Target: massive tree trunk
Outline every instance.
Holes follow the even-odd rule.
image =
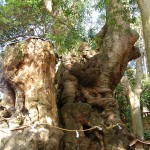
[[[1,124],[2,130],[0,131],[2,135],[1,145],[0,149],[6,150],[7,149],[28,149],[32,150],[39,149],[59,149],[59,145],[61,137],[61,132],[49,127],[49,125],[53,125],[58,126],[58,115],[56,103],[56,95],[54,83],[55,79],[55,58],[52,45],[49,42],[38,39],[28,39],[23,42],[9,45],[4,55],[3,62],[3,69],[2,82],[5,83],[3,87],[3,93],[4,95],[1,104]]]
[[[2,124],[6,129],[6,121],[9,125],[9,138],[3,138],[1,144],[1,149],[20,149],[20,145],[24,150],[27,147],[32,150],[40,149],[61,150],[72,150],[76,149],[85,150],[95,150],[99,149],[104,150],[124,150],[128,149],[130,134],[126,127],[122,124],[119,116],[118,105],[112,94],[114,89],[120,80],[124,73],[128,62],[133,59],[137,58],[139,54],[138,48],[134,47],[134,44],[138,38],[138,34],[134,30],[130,29],[128,11],[120,0],[111,0],[107,8],[107,19],[106,24],[98,34],[99,40],[98,51],[93,51],[88,48],[87,44],[82,44],[80,48],[80,53],[77,55],[74,54],[66,56],[62,59],[62,63],[59,68],[57,75],[57,100],[59,111],[57,114],[56,100],[55,98],[54,73],[55,61],[51,46],[48,42],[37,39],[28,39],[21,44],[17,43],[8,47],[4,59],[4,82],[8,82],[12,87],[12,94],[15,93],[14,105],[15,109],[11,114],[11,118],[7,119],[3,115]],[[63,141],[60,143],[63,128],[68,129],[64,131]],[[58,125],[62,125],[62,129],[59,128],[55,129]],[[18,125],[12,123],[15,119],[18,123]],[[120,10],[124,13],[120,13],[116,10]],[[58,113],[60,118],[58,123]],[[8,130],[3,130],[4,133]],[[14,127],[10,129],[13,124]],[[3,133],[5,137],[7,135]]]
[[[140,9],[142,19],[142,23],[144,36],[145,46],[147,57],[147,59],[149,71],[150,73],[150,27],[149,29],[150,23],[150,1],[148,0],[138,0],[137,3],[138,1],[138,5]]]
[[[99,39],[99,48],[97,54],[90,58],[83,54],[84,59],[78,59],[81,57],[73,55],[74,59],[68,56],[67,60],[64,59],[61,68],[58,85],[59,91],[59,97],[58,101],[60,105],[61,122],[64,128],[79,130],[90,129],[94,126],[98,126],[102,127],[101,132],[97,129],[84,132],[80,131],[80,137],[81,138],[77,139],[74,132],[65,132],[64,143],[66,150],[81,149],[94,149],[92,150],[101,149],[111,150],[122,149],[127,149],[128,145],[128,140],[127,129],[121,124],[122,130],[119,129],[117,125],[121,123],[119,115],[118,106],[117,101],[113,98],[112,93],[114,89],[120,80],[124,73],[128,62],[133,59],[137,58],[140,54],[138,48],[134,47],[134,44],[138,38],[138,34],[134,30],[130,29],[129,18],[129,14],[127,9],[120,1],[112,0],[107,7],[107,19],[106,24],[98,35]],[[87,52],[87,47],[81,46],[80,50]],[[124,12],[122,14],[118,13],[118,9]]]

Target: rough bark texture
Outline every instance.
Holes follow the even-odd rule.
[[[61,132],[49,127],[49,125],[58,125],[58,115],[57,111],[54,81],[55,81],[55,57],[52,46],[49,42],[39,39],[30,38],[22,42],[10,45],[5,52],[3,60],[3,74],[1,80],[1,84],[3,83],[3,90],[4,96],[1,103],[1,111],[4,113],[1,113],[1,127],[4,129],[0,131],[2,135],[3,139],[1,139],[1,145],[0,149],[6,150],[7,149],[27,149],[27,147],[32,150],[39,149],[59,149],[59,144],[61,137]],[[17,129],[21,126],[21,129]]]
[[[140,56],[138,48],[133,46],[138,38],[137,32],[131,29],[130,30],[129,22],[126,20],[128,16],[128,11],[123,5],[120,1],[112,0],[109,5],[107,9],[107,16],[108,16],[106,24],[102,29],[98,36],[99,38],[99,46],[97,54],[90,58],[87,51],[88,51],[86,46],[81,46],[80,50],[81,49],[84,53],[87,52],[87,55],[83,54],[81,58],[78,56],[73,55],[62,61],[62,64],[58,83],[59,95],[58,101],[60,105],[60,112],[61,116],[62,124],[64,128],[73,129],[87,129],[98,125],[102,127],[102,131],[97,130],[93,130],[88,132],[81,132],[79,140],[75,137],[75,133],[66,132],[64,139],[64,150],[70,150],[77,149],[94,150],[99,149],[114,150],[118,149],[119,150],[128,148],[128,130],[123,126],[121,131],[116,124],[121,123],[118,108],[117,101],[113,98],[112,93],[116,85],[117,85],[124,73],[128,62]],[[120,15],[116,14],[118,9],[122,9],[124,13]],[[113,24],[111,24],[114,19],[116,26]],[[93,53],[90,49],[89,52]]]
[[[123,19],[127,17],[128,12],[121,2],[116,0],[111,0],[107,9],[107,16],[108,16],[106,24],[98,35],[99,39],[98,51],[90,50],[87,44],[83,43],[79,49],[79,54],[74,54],[68,55],[63,58],[57,74],[57,102],[59,110],[60,123],[63,128],[70,129],[75,131],[64,131],[63,141],[60,145],[61,134],[61,130],[52,128],[51,124],[58,126],[58,121],[57,110],[55,100],[54,77],[54,69],[55,61],[51,46],[48,42],[37,39],[28,39],[22,44],[10,45],[6,52],[4,59],[4,80],[12,86],[15,98],[14,102],[15,112],[10,119],[4,118],[1,121],[3,126],[7,128],[7,124],[12,127],[13,118],[17,119],[19,125],[23,125],[24,129],[18,130],[14,129],[9,132],[10,138],[2,139],[2,144],[1,149],[8,149],[8,145],[12,149],[20,149],[20,144],[23,150],[27,147],[32,150],[40,149],[61,150],[73,150],[77,149],[84,150],[124,150],[128,149],[130,134],[126,127],[122,124],[119,115],[118,106],[117,102],[113,97],[112,93],[115,87],[118,83],[123,75],[129,61],[138,57],[139,53],[138,48],[134,47],[134,44],[138,38],[136,31],[130,29],[129,23]],[[87,131],[79,131],[79,139],[76,136],[76,130],[85,130],[94,126],[98,126],[102,128],[102,131],[97,128]],[[123,9],[124,13],[117,15],[115,14],[117,9]],[[116,26],[110,23],[110,19],[116,21]],[[118,25],[122,28],[118,30]],[[30,127],[31,124],[35,126]]]
[[[63,127],[68,129],[81,130],[88,129],[94,126],[100,126],[103,130],[96,129],[84,132],[80,132],[80,139],[76,138],[75,132],[66,132],[64,138],[64,149],[67,150],[79,149],[92,150],[100,149],[113,150],[119,149],[119,150],[128,148],[129,140],[131,136],[128,130],[121,122],[119,115],[118,106],[117,101],[113,98],[112,94],[114,86],[111,86],[112,82],[109,83],[108,81],[111,75],[104,78],[99,81],[99,77],[104,72],[100,72],[101,67],[105,67],[105,63],[102,63],[102,58],[99,59],[100,55],[95,53],[99,53],[100,52],[93,51],[87,47],[87,44],[83,43],[79,49],[79,50],[83,51],[78,54],[73,54],[62,59],[62,64],[59,69],[58,78],[58,105],[60,112],[60,120]],[[123,128],[119,130],[118,124]],[[112,70],[115,71],[116,67]],[[119,79],[115,80],[119,82]],[[109,84],[109,86],[106,85]]]
[[[83,131],[79,132],[79,138],[76,138],[76,131],[68,132],[69,131],[64,132],[63,142],[61,142],[62,133],[61,130],[56,129],[51,126],[52,125],[58,126],[58,117],[55,99],[54,79],[55,69],[55,60],[51,45],[47,42],[39,39],[27,39],[21,43],[11,44],[6,51],[3,60],[3,70],[1,73],[1,83],[4,96],[1,105],[1,118],[0,122],[1,134],[1,145],[0,149],[26,149],[27,146],[30,150],[42,149],[61,150],[82,149],[86,150],[107,149],[105,150],[127,149],[131,137],[129,132],[125,126],[121,124],[119,116],[118,106],[116,101],[112,96],[112,92],[115,86],[122,76],[119,76],[117,71],[118,67],[114,66],[114,67],[110,73],[101,70],[109,65],[108,62],[108,53],[101,53],[98,51],[91,50],[86,43],[82,43],[79,49],[79,53],[68,55],[63,58],[57,74],[57,101],[59,110],[60,122],[63,128],[77,130],[83,130],[88,129],[94,126],[98,126],[103,129],[101,131],[97,128],[87,131]],[[130,55],[124,56],[126,59],[126,63],[131,60],[131,56],[138,56],[139,53],[133,49]],[[116,81],[112,82],[110,78],[114,72],[117,72]],[[125,67],[122,67],[120,71],[124,73]],[[118,128],[118,123],[122,129]],[[114,60],[120,59],[119,57]],[[113,63],[114,58],[111,63]]]
[[[21,43],[10,45],[7,49],[4,58],[2,80],[4,84],[3,89],[5,95],[1,103],[2,112],[6,112],[1,117],[1,133],[3,138],[1,140],[1,149],[26,149],[27,146],[30,150],[43,149],[49,149],[54,150],[61,149],[67,150],[76,149],[93,150],[100,149],[105,150],[127,149],[129,143],[130,133],[123,124],[122,126],[119,116],[118,106],[116,101],[112,96],[112,92],[115,86],[119,81],[121,77],[120,72],[125,72],[125,67],[119,69],[116,65],[109,68],[111,71],[104,69],[108,66],[113,63],[114,59],[108,63],[109,59],[108,54],[111,52],[106,53],[102,53],[91,50],[86,43],[81,44],[79,50],[79,54],[73,54],[62,59],[62,63],[57,74],[58,91],[57,100],[59,110],[60,122],[63,128],[77,130],[81,130],[88,129],[94,126],[98,126],[102,128],[102,131],[97,128],[89,131],[79,133],[80,137],[76,139],[76,131],[68,132],[67,130],[64,135],[62,144],[60,144],[62,134],[60,130],[52,128],[50,125],[54,125],[58,126],[58,121],[57,110],[55,102],[54,75],[54,69],[55,61],[53,53],[51,50],[51,46],[48,42],[37,39],[29,39]],[[123,54],[127,65],[127,61],[131,60],[131,56],[135,57],[138,53],[134,50],[131,51],[132,55],[128,55]],[[116,57],[115,61],[120,61],[120,57]],[[5,106],[6,99],[10,107]],[[118,128],[119,123],[122,129]],[[115,82],[111,79],[115,77]],[[113,75],[116,73],[117,71],[117,75]]]

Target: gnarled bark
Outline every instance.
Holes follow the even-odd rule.
[[[5,52],[3,60],[3,78],[6,84],[3,88],[4,94],[5,95],[1,103],[8,101],[10,105],[13,101],[13,105],[9,107],[15,107],[15,111],[11,111],[11,116],[7,117],[7,119],[4,115],[2,120],[1,118],[1,122],[7,122],[8,126],[5,130],[0,132],[9,131],[10,135],[9,139],[7,138],[2,138],[1,149],[7,149],[9,146],[12,149],[26,149],[28,146],[28,149],[59,149],[59,145],[61,137],[61,132],[49,127],[49,125],[58,125],[58,115],[57,111],[54,81],[55,81],[55,57],[52,46],[49,42],[36,38],[30,38],[20,43],[12,44],[8,46]],[[5,108],[5,105],[2,106]]]
[[[126,127],[122,124],[119,115],[118,106],[117,101],[113,98],[112,94],[114,86],[111,86],[112,82],[108,82],[109,78],[107,75],[108,79],[104,78],[99,81],[99,77],[104,72],[98,71],[106,64],[102,64],[102,60],[97,58],[100,57],[98,53],[89,49],[88,51],[87,46],[84,50],[84,46],[81,46],[83,52],[81,52],[77,55],[73,54],[69,56],[62,60],[62,65],[60,66],[58,78],[58,107],[59,105],[61,119],[60,120],[64,128],[78,130],[82,130],[91,128],[94,126],[100,126],[103,130],[95,129],[93,130],[80,132],[80,139],[76,139],[75,132],[66,132],[64,139],[64,149],[68,150],[77,148],[82,149],[92,150],[101,149],[107,149],[105,150],[114,149],[127,149],[129,141],[128,140],[130,134]],[[118,124],[121,126],[122,130],[119,129]],[[101,86],[108,84],[110,86]],[[130,56],[126,59],[130,60]],[[113,70],[115,71],[115,66]]]
[[[70,150],[76,149],[87,150],[95,150],[99,149],[106,150],[124,150],[128,148],[130,134],[125,126],[122,124],[119,116],[118,105],[112,94],[115,87],[120,80],[124,73],[128,62],[133,59],[137,58],[140,54],[139,53],[138,48],[134,47],[134,44],[138,38],[138,34],[133,30],[130,27],[128,20],[129,16],[127,10],[121,1],[111,0],[107,8],[107,19],[106,24],[99,36],[101,41],[99,42],[98,51],[96,52],[88,48],[86,44],[80,47],[81,52],[77,55],[73,54],[62,59],[62,63],[59,69],[57,79],[58,85],[58,89],[57,99],[61,126],[69,130],[64,131],[63,144],[60,148],[60,130],[55,130],[49,126],[40,127],[46,123],[50,125],[52,124],[58,126],[58,121],[57,110],[55,102],[54,75],[54,68],[55,62],[53,52],[52,54],[50,46],[46,41],[42,41],[38,39],[27,39],[23,45],[16,44],[7,50],[14,50],[15,54],[7,51],[8,53],[4,59],[4,66],[5,80],[11,84],[16,94],[16,99],[15,104],[16,112],[12,117],[17,116],[22,113],[25,117],[25,119],[20,119],[20,124],[27,125],[31,123],[35,125],[35,129],[34,130],[29,126],[20,132],[16,132],[11,136],[12,140],[8,141],[6,145],[2,146],[6,148],[12,143],[15,136],[17,135],[18,147],[21,142],[26,139],[27,135],[30,137],[27,142],[29,145],[30,149],[48,149],[55,150],[59,149]],[[116,10],[120,10],[121,8],[124,13],[118,15]],[[76,130],[80,130],[79,134],[79,138],[76,137]],[[93,128],[98,126],[102,128],[102,131],[97,128]],[[115,20],[115,24],[111,24],[113,20]],[[85,131],[83,130],[91,128],[91,130]],[[31,141],[35,143],[32,145]],[[38,138],[35,140],[35,136]]]
[[[114,89],[120,80],[124,73],[128,63],[130,60],[138,58],[140,54],[138,47],[134,47],[134,44],[138,38],[138,33],[134,30],[130,29],[129,18],[128,11],[125,7],[121,1],[111,0],[109,3],[107,10],[107,20],[105,26],[99,34],[100,39],[99,46],[97,54],[90,58],[83,55],[85,54],[76,56],[75,54],[68,56],[66,60],[64,58],[62,61],[62,65],[60,69],[59,83],[58,87],[60,92],[58,98],[59,96],[58,103],[59,102],[61,118],[63,127],[65,128],[77,130],[82,129],[88,129],[94,126],[98,126],[102,127],[102,131],[97,130],[93,130],[85,132],[80,132],[80,137],[78,140],[75,136],[75,133],[66,132],[64,139],[65,150],[69,150],[77,148],[86,150],[107,149],[105,150],[127,149],[129,143],[128,138],[129,136],[127,128],[122,124],[120,129],[117,125],[122,123],[119,116],[118,106],[117,102],[113,97],[112,93]],[[120,9],[125,12],[121,14],[117,14]],[[87,51],[87,49],[83,47],[82,52]],[[115,20],[115,24],[112,24],[113,20]],[[90,52],[93,50],[89,50]]]

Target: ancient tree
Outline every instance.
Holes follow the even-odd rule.
[[[98,49],[95,51],[90,49],[86,43],[82,43],[77,54],[71,54],[63,57],[56,76],[55,75],[55,59],[53,51],[53,48],[49,42],[38,39],[30,38],[20,43],[13,44],[8,47],[4,55],[2,82],[6,83],[5,89],[7,89],[12,97],[9,101],[11,105],[7,110],[6,105],[3,106],[9,116],[3,116],[3,126],[9,131],[10,137],[6,137],[2,139],[2,149],[6,149],[9,147],[18,149],[21,145],[23,150],[27,147],[32,150],[38,149],[55,150],[71,150],[75,149],[94,150],[98,149],[105,150],[128,149],[131,135],[127,128],[121,122],[119,115],[118,105],[116,100],[113,96],[113,91],[116,86],[122,77],[129,61],[137,58],[140,56],[139,49],[134,45],[138,38],[138,35],[136,31],[130,28],[129,10],[123,2],[116,0],[110,0],[106,6],[106,24],[98,34]],[[15,119],[18,123],[18,127],[15,123],[15,127],[11,128],[11,125],[7,127],[6,124],[11,124]],[[14,140],[18,143],[13,145]],[[62,136],[63,129],[68,129],[64,131]],[[55,86],[57,90],[56,94]]]
[[[9,146],[12,149],[26,149],[28,146],[28,149],[58,149],[61,136],[61,132],[52,129],[47,125],[58,125],[58,115],[56,103],[55,84],[54,85],[55,77],[55,61],[56,63],[53,47],[49,42],[38,39],[30,38],[20,43],[12,44],[8,46],[3,58],[3,72],[1,80],[1,84],[4,84],[3,89],[4,97],[3,95],[1,110],[1,126],[5,129],[2,133],[3,142],[2,143],[0,149],[8,149]],[[11,138],[10,138],[7,131],[11,132]],[[18,129],[21,125],[23,129]]]

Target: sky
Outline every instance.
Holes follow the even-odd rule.
[[[4,5],[5,4],[5,0],[0,0],[0,4]]]

